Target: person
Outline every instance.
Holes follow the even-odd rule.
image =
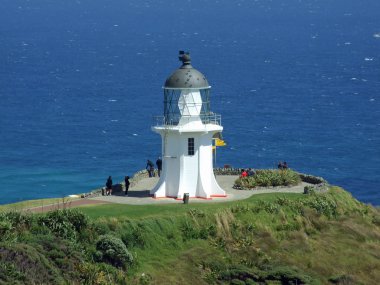
[[[249,168],[247,172],[248,176],[254,176],[255,175],[255,171],[251,168]]]
[[[159,157],[156,162],[156,164],[158,171],[158,175],[160,178],[160,176],[162,169],[162,161],[161,157]]]
[[[278,163],[278,169],[283,169],[283,165],[281,161]]]
[[[154,165],[152,161],[148,160],[147,159],[147,163],[146,168],[148,172],[149,176],[149,177],[153,177],[154,175]]]
[[[246,170],[244,169],[242,169],[241,176],[239,177],[243,178],[248,176],[248,174]]]
[[[106,195],[112,195],[112,184],[113,186],[112,178],[113,177],[109,176],[106,183]]]
[[[130,176],[125,176],[125,180],[124,178],[125,184],[125,196],[128,196],[128,192],[130,184],[129,177]]]
[[[288,169],[288,166],[286,161],[284,161],[283,165],[283,169]]]

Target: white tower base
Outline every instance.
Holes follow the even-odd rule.
[[[155,187],[150,193],[156,198],[170,197],[179,199],[183,198],[184,193],[189,193],[190,198],[201,198],[210,199],[213,197],[226,197],[226,193],[217,183],[213,172],[212,151],[212,138],[214,134],[223,130],[222,126],[211,124],[204,124],[200,121],[188,123],[184,125],[172,126],[160,126],[152,127],[152,130],[160,134],[162,139],[163,166],[163,170],[159,181]],[[194,138],[194,155],[189,154],[189,138]]]

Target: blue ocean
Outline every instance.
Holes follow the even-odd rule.
[[[66,0],[2,0],[0,14],[0,204],[47,197],[62,197],[69,194],[86,192],[104,185],[109,174],[116,182],[145,167],[147,158],[155,161],[160,154],[161,138],[151,131],[154,116],[163,114],[163,85],[167,77],[179,66],[178,50],[190,51],[193,66],[205,74],[211,86],[211,110],[222,115],[223,136],[228,145],[217,149],[216,165],[221,166],[227,164],[237,167],[270,168],[277,166],[278,161],[286,161],[290,167],[298,171],[324,177],[332,184],[342,186],[363,202],[380,205],[380,19],[380,1],[376,0],[190,0],[186,1],[162,0]]]

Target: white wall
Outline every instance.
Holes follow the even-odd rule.
[[[215,179],[213,172],[212,149],[212,137],[215,132],[223,130],[219,125],[212,128],[208,129],[203,125],[200,131],[196,131],[180,132],[181,128],[174,128],[170,129],[160,128],[153,128],[153,130],[161,134],[164,147],[163,152],[163,171],[159,183],[151,192],[156,197],[173,197],[182,198],[184,193],[189,193],[190,197],[198,197],[209,198],[213,195],[222,196],[226,193],[220,188]],[[194,138],[194,155],[188,155],[188,138]]]

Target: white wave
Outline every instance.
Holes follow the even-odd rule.
[[[375,59],[372,57],[365,57],[364,60],[367,61],[372,61]]]
[[[110,99],[107,101],[112,102],[117,102],[117,100],[115,99]]]

